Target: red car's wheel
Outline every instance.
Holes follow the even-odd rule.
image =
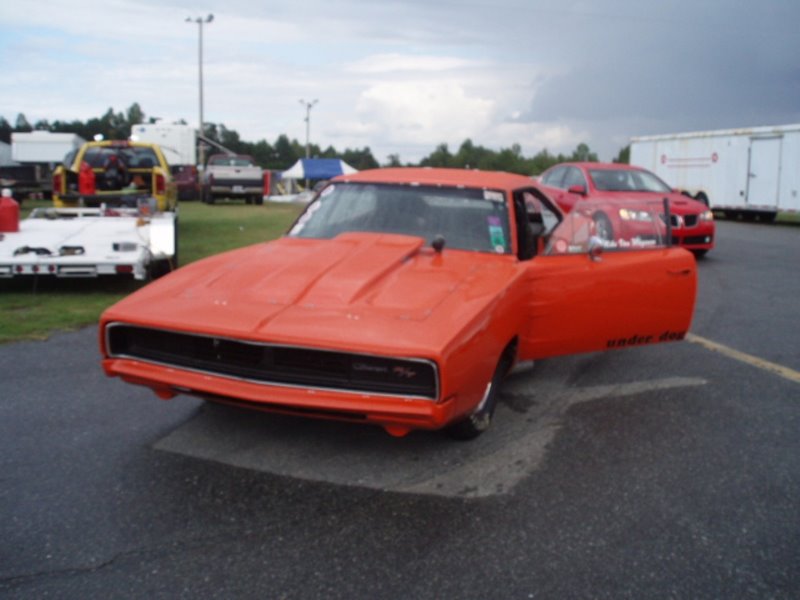
[[[595,232],[597,236],[606,241],[612,241],[614,238],[613,228],[610,219],[602,212],[594,214],[593,218],[595,225]]]

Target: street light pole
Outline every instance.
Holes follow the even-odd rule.
[[[306,127],[306,158],[310,158],[310,111],[313,106],[318,103],[318,100],[316,99],[310,102],[306,102],[303,98],[299,102],[306,107],[306,115],[305,119]]]
[[[303,98],[299,101],[306,109],[306,114],[305,118],[306,128],[306,159],[310,158],[310,109],[319,101],[316,99],[310,102],[306,102]],[[309,187],[309,179],[306,176],[305,182],[307,190]]]
[[[198,62],[199,84],[199,132],[202,137],[205,133],[204,125],[203,100],[204,91],[203,86],[203,27],[204,23],[211,23],[214,18],[213,14],[208,14],[206,18],[198,17],[194,19],[187,17],[185,22],[196,22],[198,25],[199,36],[198,41]],[[199,161],[200,165],[204,165],[205,160],[204,153],[205,146],[201,139],[199,146]]]

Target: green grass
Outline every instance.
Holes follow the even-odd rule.
[[[96,322],[103,310],[121,298],[142,286],[143,282],[110,278],[63,280],[43,277],[0,281],[0,343],[29,339],[46,339],[53,331],[76,329]],[[260,206],[233,204],[206,205],[198,202],[191,202],[180,205],[179,222],[179,260],[181,265],[227,250],[275,238],[285,232],[301,210],[298,205],[270,203]],[[27,202],[23,203],[23,217],[34,207],[51,205],[44,201]]]
[[[789,224],[800,225],[800,213],[779,213],[776,219],[777,223],[785,224]]]

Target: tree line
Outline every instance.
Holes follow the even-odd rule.
[[[419,166],[465,168],[513,172],[525,175],[537,175],[553,165],[567,161],[598,161],[597,155],[584,143],[579,144],[571,154],[552,154],[546,148],[529,157],[523,155],[520,144],[495,150],[479,145],[467,138],[454,153],[446,144],[440,144],[432,152],[417,163],[403,163],[398,154],[389,154],[383,166]],[[35,130],[72,133],[90,141],[98,133],[106,139],[128,139],[132,126],[143,123],[156,123],[156,117],[147,117],[138,103],[133,103],[125,112],[115,112],[111,107],[102,116],[83,121],[39,120],[32,124],[20,112],[13,125],[0,115],[0,140],[10,144],[11,132],[29,132]],[[251,155],[262,168],[285,171],[306,154],[306,146],[282,133],[273,143],[263,139],[256,142],[242,140],[238,132],[220,123],[206,123],[204,136],[237,153]],[[381,167],[368,147],[339,151],[331,145],[324,149],[312,143],[309,148],[311,156],[321,158],[339,158],[359,170]],[[627,163],[629,148],[625,146],[614,160]]]

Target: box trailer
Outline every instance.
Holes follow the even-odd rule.
[[[755,218],[771,220],[780,212],[800,212],[800,124],[779,126],[721,130],[635,137],[631,139],[630,163],[651,170],[673,187],[705,203],[713,209],[730,217]]]
[[[3,184],[13,187],[17,196],[21,200],[30,194],[49,196],[52,191],[52,173],[55,167],[65,160],[65,156],[77,150],[85,141],[78,135],[71,133],[57,133],[46,131],[34,131],[30,132],[11,132],[11,157],[13,164],[0,166],[0,178]]]
[[[49,163],[56,164],[62,162],[67,154],[79,148],[86,141],[74,133],[56,133],[48,131],[33,131],[31,132],[13,132],[11,137],[12,147],[12,160],[21,163]]]

